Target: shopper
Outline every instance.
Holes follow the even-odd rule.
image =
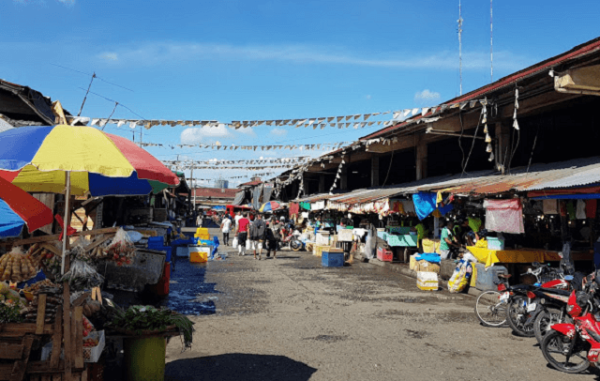
[[[277,249],[280,241],[281,241],[283,235],[282,233],[283,225],[278,222],[276,217],[273,217],[271,220],[266,232],[267,244],[267,250],[266,257],[269,258],[272,250],[273,252],[273,259],[277,258],[276,257]]]
[[[254,253],[254,259],[257,259],[257,252],[258,250],[258,259],[261,260],[262,258],[262,251],[263,245],[265,238],[266,225],[263,219],[261,214],[257,214],[255,220],[251,223],[250,228],[250,237],[251,247]]]
[[[448,259],[450,254],[450,248],[459,246],[454,242],[453,229],[453,225],[452,221],[448,221],[443,229],[442,228],[440,239],[440,255],[441,259]]]
[[[247,217],[245,212],[242,217],[238,221],[238,255],[241,256],[245,255],[246,241],[248,237],[248,230],[250,222]]]
[[[236,232],[239,231],[239,221],[242,217],[242,213],[240,212],[239,211],[235,217],[234,222],[235,220],[235,226]]]
[[[225,215],[222,222],[220,227],[223,235],[223,242],[225,246],[229,246],[229,236],[232,223],[231,219],[230,219],[229,215]]]

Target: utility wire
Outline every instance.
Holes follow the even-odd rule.
[[[147,119],[142,116],[123,104],[117,101],[104,96],[91,91],[89,91],[89,93],[95,95],[104,99],[112,103],[118,103],[118,105],[126,109],[132,113],[133,114],[141,118],[142,119]],[[81,87],[78,87],[78,89],[85,91],[87,90]]]
[[[133,90],[128,88],[103,79],[94,74],[91,74],[78,70],[67,67],[57,64],[50,63],[50,65],[52,65],[58,67],[75,72],[88,76],[94,76],[99,80],[111,85],[118,87],[131,92],[136,92]]]
[[[82,102],[80,109],[77,116],[81,116],[81,114],[89,93],[93,82],[96,77],[95,71],[94,74],[93,74],[89,85],[85,95]]]

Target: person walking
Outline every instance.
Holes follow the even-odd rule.
[[[242,217],[238,221],[238,256],[244,256],[245,254],[246,241],[248,237],[248,231],[250,223],[247,216],[245,212]]]
[[[220,227],[223,235],[223,242],[225,246],[229,246],[229,236],[231,228],[232,222],[229,216],[225,215]]]
[[[282,233],[281,231],[283,227],[278,221],[276,217],[273,217],[271,220],[266,232],[267,246],[267,250],[266,257],[269,258],[272,250],[273,252],[273,259],[276,259],[278,245],[282,237]]]
[[[239,221],[242,217],[242,213],[240,212],[238,212],[234,219],[235,224],[234,224],[236,231],[236,233],[239,229]]]
[[[261,260],[262,258],[262,250],[265,239],[266,224],[263,219],[261,214],[257,214],[255,220],[251,223],[250,228],[250,238],[251,246],[253,250],[254,254],[254,259],[256,259],[257,257],[256,255],[258,251],[258,259]]]

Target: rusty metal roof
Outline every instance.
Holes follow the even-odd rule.
[[[385,198],[408,195],[422,191],[452,193],[460,195],[487,195],[511,192],[519,192],[548,189],[568,188],[600,183],[600,156],[547,164],[539,164],[533,165],[529,168],[519,168],[512,170],[510,175],[500,175],[496,172],[488,171],[480,171],[461,176],[460,174],[434,177],[392,186],[355,190],[347,193],[334,195],[322,194],[302,199],[301,201],[314,202],[324,200],[329,200],[334,203],[351,205],[371,202]]]
[[[600,157],[577,159],[564,162],[534,165],[530,167],[528,172],[526,168],[520,168],[512,171],[510,175],[496,175],[480,177],[473,177],[453,182],[440,183],[419,187],[418,191],[441,191],[449,193],[477,195],[497,194],[513,191],[517,192],[549,189],[568,188],[594,184],[600,182]]]
[[[330,199],[334,197],[339,196],[339,194],[335,194],[331,195],[328,193],[319,193],[321,194],[312,195],[298,199],[295,200],[295,202],[316,202]]]

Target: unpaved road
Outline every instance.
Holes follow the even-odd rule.
[[[359,263],[342,268],[325,268],[320,266],[320,259],[307,253],[283,252],[280,258],[258,261],[249,256],[241,257],[231,255],[227,260],[191,266],[182,261],[173,275],[173,283],[178,281],[177,272],[187,268],[184,283],[190,283],[189,271],[204,271],[196,302],[214,305],[214,313],[191,317],[196,322],[193,348],[181,354],[181,344],[176,337],[167,348],[166,380],[203,380],[218,381],[281,380],[294,381],[317,380],[559,380],[598,380],[597,372],[574,376],[563,374],[548,367],[534,339],[513,336],[509,328],[487,328],[480,326],[473,312],[474,298],[467,295],[450,294],[446,291],[426,292],[416,289],[416,280],[377,266]]]

